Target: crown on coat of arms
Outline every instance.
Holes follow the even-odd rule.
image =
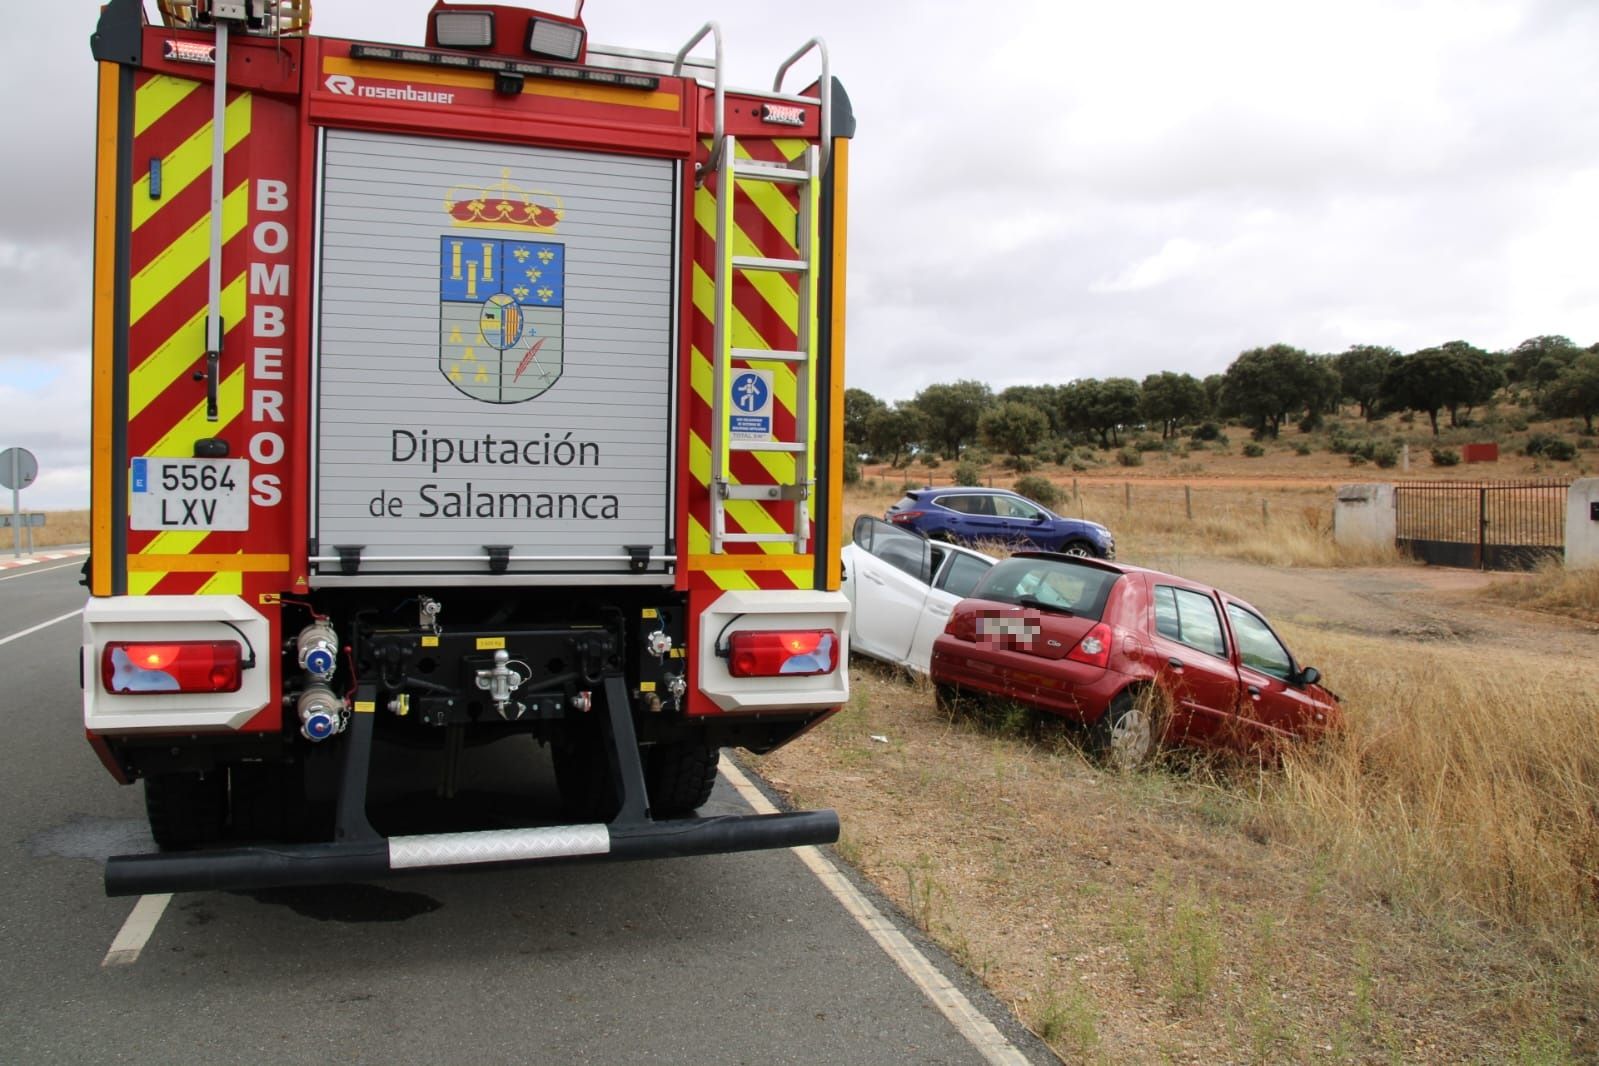
[[[464,185],[451,187],[446,194],[444,209],[451,217],[453,226],[504,229],[508,228],[537,232],[553,231],[564,214],[564,206],[560,198],[551,193],[526,190],[510,181],[508,169],[503,171],[500,181],[483,187]]]

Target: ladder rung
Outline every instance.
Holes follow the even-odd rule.
[[[776,350],[741,348],[732,348],[729,355],[732,359],[750,362],[761,361],[791,363],[802,363],[808,360],[808,352],[793,350]]]
[[[778,532],[776,533],[723,533],[721,540],[725,543],[793,543],[796,539],[794,532]]]
[[[803,273],[809,270],[809,264],[806,260],[770,258],[734,255],[732,259],[733,269],[757,270],[792,273]]]
[[[752,452],[772,452],[801,453],[807,450],[807,446],[805,442],[735,440],[728,443],[729,449],[733,451]]]
[[[758,162],[748,160],[736,159],[733,163],[733,172],[737,178],[760,180],[776,183],[800,185],[810,180],[810,175],[806,169],[779,164]]]
[[[735,484],[719,483],[719,491],[724,499],[769,501],[780,500],[796,500],[804,498],[808,495],[808,485],[798,484]]]

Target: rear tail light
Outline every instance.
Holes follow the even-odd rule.
[[[890,522],[894,524],[906,525],[917,519],[921,518],[926,512],[918,510],[911,510],[899,512],[889,515]]]
[[[1101,622],[1093,627],[1072,650],[1068,655],[1068,659],[1102,668],[1107,666],[1111,651],[1112,639],[1112,629],[1105,623]]]
[[[952,637],[970,642],[976,642],[977,636],[976,614],[970,611],[963,612],[957,611],[951,617],[946,626],[945,632]]]
[[[177,641],[160,643],[140,642],[110,642],[105,645],[102,655],[102,683],[107,692],[119,694],[236,692],[241,688],[241,649],[239,644],[229,641]]]
[[[804,676],[830,673],[837,669],[839,655],[837,634],[831,630],[736,631],[729,639],[729,672],[736,677]]]

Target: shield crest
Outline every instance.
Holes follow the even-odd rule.
[[[439,372],[459,391],[481,402],[504,404],[524,402],[545,393],[560,378],[563,368],[564,288],[564,246],[557,242],[450,236],[441,236]]]

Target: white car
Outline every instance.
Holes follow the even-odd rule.
[[[942,632],[956,603],[968,596],[997,560],[992,557],[963,546],[928,541],[924,536],[869,516],[861,516],[853,526],[853,542],[842,550],[842,587],[851,602],[850,651],[925,673],[929,668],[933,640]]]

